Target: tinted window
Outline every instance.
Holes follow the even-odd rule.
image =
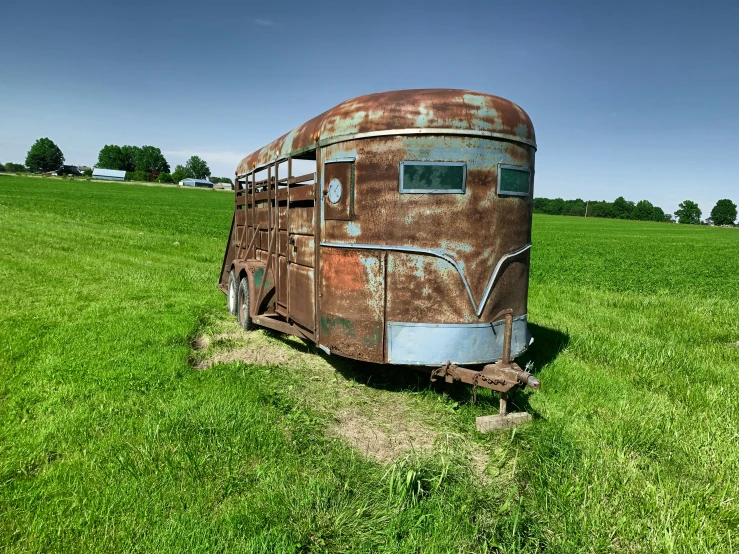
[[[459,162],[425,162],[403,161],[400,167],[400,191],[406,193],[427,193],[431,192],[446,193],[461,193],[465,192],[466,170],[466,164]]]
[[[529,169],[512,166],[504,166],[499,166],[498,185],[498,191],[499,195],[512,195],[527,196],[530,192],[530,173]]]

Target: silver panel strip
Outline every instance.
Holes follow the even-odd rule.
[[[490,294],[491,294],[496,278],[504,262],[509,259],[517,256],[525,252],[531,248],[532,244],[530,243],[519,249],[504,255],[499,259],[495,267],[492,275],[489,281],[482,298],[480,304],[476,309],[478,317],[480,317]]]
[[[387,327],[388,353],[388,362],[392,364],[409,365],[441,365],[448,361],[459,364],[489,363],[501,359],[503,351],[505,320],[500,320],[492,323],[478,324],[437,324],[394,322],[388,322]],[[511,354],[514,358],[524,352],[532,341],[527,326],[527,315],[513,318]]]
[[[356,159],[355,157],[339,157],[341,158],[336,158],[325,160],[324,160],[323,164],[337,163],[348,162],[353,163],[357,160]]]
[[[431,255],[443,259],[452,265],[457,271],[464,285],[476,314],[480,317],[489,296],[498,273],[506,260],[516,256],[528,250],[532,246],[530,243],[519,249],[504,255],[500,258],[494,270],[482,299],[479,305],[476,303],[468,282],[459,265],[454,259],[447,255],[432,249],[426,249],[417,247],[373,244],[360,244],[325,242],[322,241],[319,246],[324,247],[373,250],[384,250],[414,253]]]
[[[506,140],[523,144],[537,149],[536,142],[513,135],[480,130],[471,130],[447,128],[407,128],[405,129],[395,129],[343,135],[323,140],[280,157],[277,161],[285,160],[289,156],[293,157],[302,153],[339,143],[354,140],[379,137],[392,136],[427,135],[448,135],[467,136]],[[272,164],[274,160],[254,168],[258,171]],[[237,175],[242,178],[246,173]]]

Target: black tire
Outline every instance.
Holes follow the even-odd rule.
[[[232,269],[229,274],[228,282],[227,295],[227,306],[230,314],[237,315],[238,298],[238,294],[239,284],[236,277],[234,270]]]
[[[255,325],[252,320],[250,313],[250,298],[248,282],[246,278],[242,278],[238,288],[238,320],[243,329],[247,331],[253,329]]]

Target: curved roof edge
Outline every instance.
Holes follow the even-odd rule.
[[[243,175],[255,168],[310,150],[338,142],[375,136],[425,134],[451,134],[479,136],[514,141],[536,148],[534,128],[529,116],[516,104],[500,97],[472,91],[448,89],[416,89],[371,94],[348,100],[326,111],[246,157],[238,165],[236,175]]]

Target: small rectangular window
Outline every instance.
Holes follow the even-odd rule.
[[[498,174],[498,195],[528,196],[530,193],[530,188],[531,174],[529,169],[523,167],[507,165],[499,165]]]
[[[466,164],[462,162],[438,162],[404,161],[400,163],[400,193],[464,193],[466,185]]]

